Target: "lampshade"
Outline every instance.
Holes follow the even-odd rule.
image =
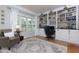
[[[19,24],[18,26],[17,24],[16,28],[20,28]]]
[[[19,25],[17,25],[15,31],[21,31],[21,29]]]

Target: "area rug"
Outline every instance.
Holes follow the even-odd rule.
[[[16,44],[13,48],[12,46],[11,50],[3,49],[2,48],[0,52],[7,53],[63,53],[67,52],[67,48],[63,46],[53,43],[49,42],[48,41],[37,38],[28,38],[30,39],[25,39],[18,44]]]

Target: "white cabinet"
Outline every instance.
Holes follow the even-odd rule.
[[[69,34],[69,30],[61,29],[56,29],[56,38],[57,40],[68,41],[69,36],[68,32]]]
[[[72,43],[79,44],[79,29],[78,31],[79,27],[79,6],[77,6],[69,8],[65,14],[65,17],[63,11],[65,10],[61,9],[63,10],[59,10],[58,14],[56,15],[58,15],[57,19],[57,23],[56,27],[57,25],[56,34],[56,39],[59,40],[66,41]]]
[[[44,29],[37,29],[35,33],[36,36],[44,36],[45,37],[46,36],[45,33]]]
[[[59,40],[65,41],[76,44],[79,44],[79,30],[70,30],[60,29],[56,29],[56,39]]]
[[[69,42],[77,44],[79,44],[79,30],[70,30],[70,34],[69,37],[70,35]]]

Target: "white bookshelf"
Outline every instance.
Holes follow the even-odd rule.
[[[49,25],[51,26],[55,26],[56,28],[56,12],[52,12],[54,13],[51,15],[50,14],[48,19],[49,21]]]
[[[57,28],[60,29],[76,29],[76,7],[70,7],[72,8],[68,8],[67,10],[62,9],[64,10],[59,10],[57,16],[58,14],[57,23],[58,23]]]
[[[59,10],[58,9],[57,16],[58,14],[57,19],[57,23],[56,27],[57,25],[56,34],[56,39],[59,40],[65,41],[77,44],[79,44],[79,6],[71,6],[73,7],[68,7],[68,11],[66,12],[65,13],[63,9]],[[60,15],[63,14],[62,16],[64,17],[60,18]],[[62,11],[60,14],[59,11]],[[70,19],[67,18],[72,18]],[[76,18],[73,18],[74,17]],[[58,20],[58,18],[59,18],[59,19]],[[62,21],[62,19],[63,19],[63,20]],[[61,21],[60,22],[60,20],[61,20]]]
[[[54,13],[56,13],[55,14],[51,16],[51,19],[49,19],[50,16],[49,15],[49,12],[46,13],[47,14],[47,19],[46,20],[47,20],[47,23],[48,25],[55,26],[56,29],[56,37],[55,37],[57,40],[67,41],[68,42],[74,43],[74,42],[76,43],[79,44],[79,37],[78,36],[79,36],[79,6],[67,6],[68,7],[68,10],[67,11],[64,10],[64,7],[58,8],[58,9],[53,10]],[[72,19],[68,19],[68,18],[72,18]],[[56,17],[53,19],[53,17]],[[40,32],[43,33],[43,31]],[[55,22],[54,24],[53,22]],[[51,22],[51,21],[53,21]],[[75,17],[75,18],[74,17]],[[73,19],[73,20],[72,20]],[[44,34],[43,35],[44,35]]]

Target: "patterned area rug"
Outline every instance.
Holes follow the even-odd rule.
[[[15,53],[65,53],[67,49],[66,47],[55,44],[41,39],[35,38],[28,38],[30,39],[25,39],[21,42],[20,43],[15,45],[15,46],[10,49],[12,50],[2,49],[1,50],[0,52],[7,53],[12,53],[10,52]]]

